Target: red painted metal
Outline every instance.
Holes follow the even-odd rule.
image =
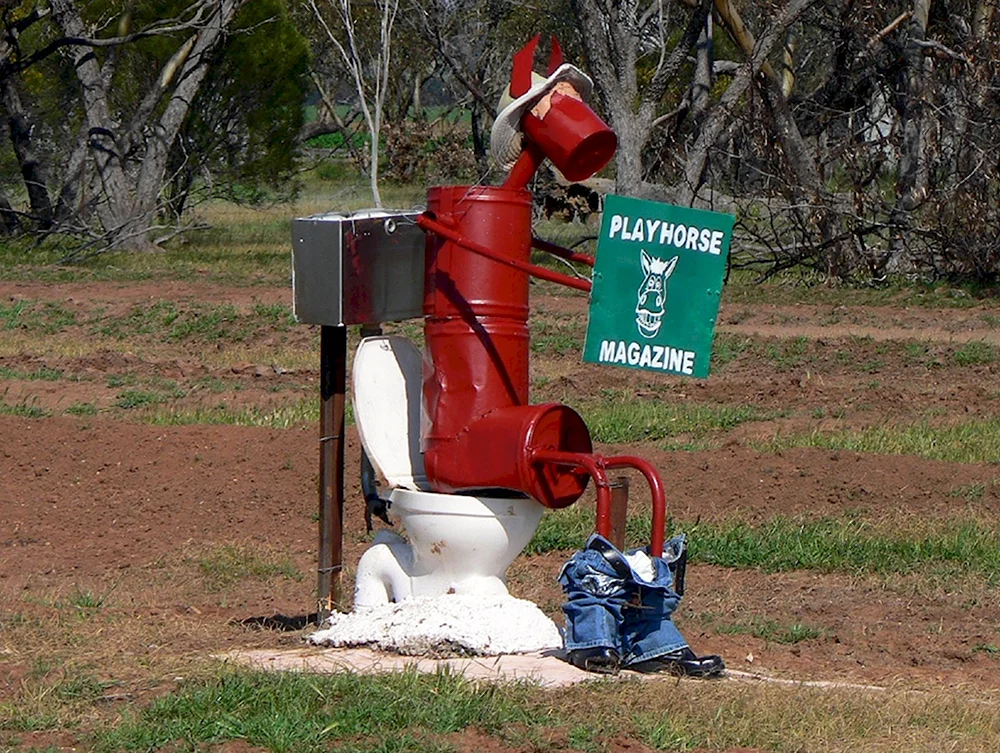
[[[512,73],[510,91],[512,97],[517,98],[528,92],[532,84],[532,75],[534,64],[534,57],[541,35],[537,34],[520,50],[514,54],[512,64]]]
[[[472,423],[450,441],[437,441],[424,453],[428,478],[439,491],[451,492],[472,487],[514,489],[524,492],[548,508],[562,508],[571,505],[583,494],[589,479],[587,475],[557,464],[536,462],[536,452],[557,451],[564,455],[589,458],[593,446],[583,419],[569,407],[556,403],[499,408]]]
[[[502,187],[512,190],[525,189],[537,170],[545,160],[545,156],[539,147],[531,143],[527,142],[504,183]]]
[[[471,323],[461,317],[429,318],[425,320],[425,350],[430,359],[425,359],[423,389],[424,406],[430,423],[423,431],[425,447],[454,438],[472,422],[498,408],[528,405],[528,333],[526,324],[514,320],[497,317],[482,317]]]
[[[551,95],[551,105],[543,119],[527,112],[521,122],[527,139],[540,147],[542,151],[569,181],[580,181],[589,178],[605,166],[614,154],[617,146],[617,136],[581,99],[555,92]]]
[[[611,508],[611,486],[605,471],[620,468],[632,468],[640,472],[646,479],[650,487],[652,507],[652,528],[650,550],[652,556],[658,557],[662,555],[665,532],[665,512],[666,504],[662,481],[654,467],[646,460],[633,456],[619,456],[605,457],[595,454],[585,454],[541,449],[534,451],[532,458],[535,462],[584,468],[594,480],[597,490],[597,514],[596,531],[606,538],[610,538],[612,525]]]
[[[471,252],[539,278],[587,292],[592,291],[592,285],[590,281],[576,278],[529,263],[515,259],[505,258],[502,254],[474,241],[451,229],[433,217],[429,209],[428,214],[419,215],[416,219],[416,223],[426,231],[436,234],[449,241]]]
[[[570,261],[583,263],[591,267],[595,267],[596,259],[592,255],[576,252],[556,244],[534,237],[532,237],[532,247],[546,252]]]
[[[534,467],[528,459],[535,448],[544,447],[588,453],[592,445],[585,424],[573,410],[561,405],[528,406],[528,279],[531,232],[531,195],[528,191],[491,187],[433,187],[428,194],[428,213],[417,220],[429,232],[425,259],[425,346],[429,357],[424,364],[423,397],[426,419],[423,434],[425,472],[434,489],[447,492],[477,487],[501,487],[521,490],[550,507],[568,506],[582,494],[588,479],[572,471]],[[474,234],[478,243],[467,241]]]
[[[577,500],[593,477],[597,495],[597,531],[610,537],[612,492],[607,469],[632,467],[644,475],[651,489],[653,516],[651,554],[661,556],[664,539],[665,499],[662,482],[653,465],[635,456],[603,457],[594,453],[585,421],[571,408],[556,403],[528,405],[528,275],[589,292],[592,283],[529,263],[532,246],[569,260],[594,265],[594,258],[531,237],[531,195],[525,188],[546,156],[571,180],[583,180],[601,169],[613,156],[617,142],[614,132],[581,100],[554,91],[546,117],[524,116],[524,149],[503,187],[442,186],[428,190],[428,211],[417,218],[417,224],[427,232],[424,309],[426,352],[423,387],[424,421],[422,437],[426,475],[433,489],[448,492],[494,487],[523,491],[549,508],[566,507]],[[515,56],[511,93],[518,96],[530,87],[533,56],[538,36]],[[555,42],[549,72],[562,56]]]
[[[652,528],[650,550],[652,556],[658,557],[662,555],[664,541],[666,517],[665,513],[666,507],[665,494],[662,480],[655,468],[649,461],[635,456],[613,456],[604,459],[605,467],[609,469],[620,468],[634,468],[642,474],[650,487],[652,510]]]

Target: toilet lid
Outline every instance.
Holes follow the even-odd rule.
[[[427,488],[423,459],[420,449],[420,429],[422,370],[422,355],[412,342],[401,336],[377,336],[363,339],[358,347],[353,364],[353,403],[354,417],[362,443],[373,465],[391,487],[418,489]]]

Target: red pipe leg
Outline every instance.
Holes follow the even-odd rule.
[[[653,465],[644,459],[634,456],[615,456],[604,459],[604,464],[607,469],[620,468],[633,468],[642,474],[650,487],[652,506],[652,528],[650,548],[652,555],[658,557],[662,555],[663,548],[666,517],[665,512],[666,505],[665,496],[662,480]]]
[[[611,490],[605,470],[617,468],[632,468],[640,472],[645,478],[650,487],[652,506],[652,527],[650,547],[650,554],[655,557],[662,556],[664,542],[665,520],[665,495],[662,482],[656,469],[646,460],[633,456],[616,456],[607,458],[594,454],[564,452],[537,449],[531,454],[532,462],[574,466],[584,468],[594,480],[597,488],[597,514],[596,531],[607,539],[611,532]]]

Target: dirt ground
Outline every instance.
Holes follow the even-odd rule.
[[[112,375],[169,379],[186,388],[181,404],[213,399],[200,385],[213,376],[239,386],[226,395],[230,405],[266,406],[290,394],[312,397],[318,392],[316,368],[274,369],[268,349],[310,351],[317,337],[307,326],[258,336],[251,348],[227,356],[222,345],[207,356],[204,344],[150,342],[134,350],[112,348],[77,325],[51,333],[49,352],[19,351],[13,339],[0,352],[0,366],[19,374],[43,367],[64,373],[58,381],[10,378],[0,383],[7,405],[27,400],[53,414],[43,419],[0,414],[0,619],[61,620],[83,593],[99,598],[101,610],[119,630],[93,637],[93,657],[104,657],[131,699],[144,691],[127,683],[155,667],[240,646],[277,646],[297,644],[305,633],[249,629],[239,621],[274,615],[303,617],[315,609],[318,426],[278,429],[212,425],[166,426],[137,423],[116,414],[64,415],[66,407],[85,402],[102,409],[115,401]],[[1000,343],[1000,309],[991,303],[957,310],[863,309],[755,304],[723,307],[719,335],[736,338],[804,338],[803,357],[785,364],[741,355],[704,382],[663,377],[654,385],[635,372],[581,365],[578,352],[534,357],[533,369],[546,377],[536,394],[557,398],[568,391],[647,387],[665,400],[711,404],[740,403],[782,412],[777,419],[747,423],[725,434],[718,449],[674,453],[647,443],[626,448],[651,459],[664,476],[671,517],[682,520],[765,520],[777,515],[818,517],[858,511],[871,521],[1000,520],[1000,466],[808,449],[761,454],[746,444],[798,427],[856,427],[920,419],[947,422],[961,416],[1000,416],[998,363],[952,364],[947,354],[966,342]],[[961,579],[946,584],[913,576],[879,578],[801,571],[772,574],[697,564],[688,569],[688,592],[677,621],[697,651],[721,654],[731,668],[789,678],[922,688],[946,686],[1000,690],[1000,604],[995,589]],[[290,291],[177,283],[147,285],[2,283],[0,301],[53,300],[85,317],[97,308],[109,315],[158,299],[247,305],[289,303]],[[509,573],[512,593],[535,601],[558,621],[561,593],[554,579],[566,553],[520,558]],[[226,585],[203,564],[228,546],[291,563],[288,573]],[[367,543],[358,482],[359,442],[352,428],[347,443],[346,583]],[[789,644],[714,630],[718,622],[753,618],[815,626],[820,637]],[[11,696],[31,666],[21,648],[7,644],[0,672],[0,698]],[[585,318],[584,300],[536,295],[532,309],[540,316]],[[632,502],[640,512],[645,503],[636,484]],[[624,740],[615,750],[642,750]]]

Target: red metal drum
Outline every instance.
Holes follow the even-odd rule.
[[[500,407],[528,405],[528,330],[525,323],[496,317],[482,317],[471,322],[459,318],[427,319],[425,325],[426,358],[424,363],[423,388],[424,407],[429,423],[423,430],[422,434],[426,447],[437,441],[450,440],[475,420]]]
[[[436,318],[444,317],[499,316],[526,322],[528,314],[528,274],[485,257],[431,233],[427,237],[425,260],[425,289],[424,312],[427,317]],[[530,259],[532,199],[530,191],[483,186],[439,186],[430,188],[427,196],[428,212],[469,239],[499,252],[507,258],[525,262]]]
[[[422,430],[426,449],[439,441],[449,440],[475,420],[500,407],[528,404],[528,275],[433,234],[428,234],[425,258],[425,348],[429,356],[424,365],[423,394],[427,423]],[[508,257],[527,261],[530,254],[532,194],[525,190],[514,191],[495,187],[442,186],[428,190],[428,210],[466,237],[499,250]]]
[[[472,487],[514,489],[524,492],[548,508],[562,508],[573,504],[583,493],[589,480],[588,472],[572,467],[537,461],[534,456],[537,450],[553,450],[561,452],[590,454],[592,450],[590,435],[583,420],[572,408],[556,403],[498,408],[465,428],[451,441],[437,443],[424,454],[428,477],[439,491],[453,492]]]
[[[575,469],[532,462],[531,453],[534,446],[567,451],[590,452],[590,435],[578,414],[562,405],[528,406],[528,274],[465,248],[462,244],[428,233],[425,260],[425,359],[423,377],[424,424],[422,434],[426,475],[435,490],[446,492],[472,488],[499,487],[521,490],[551,508],[569,505],[581,495],[588,479]],[[465,239],[499,252],[507,258],[527,263],[530,258],[532,200],[529,191],[493,187],[442,186],[428,192],[428,213]]]

